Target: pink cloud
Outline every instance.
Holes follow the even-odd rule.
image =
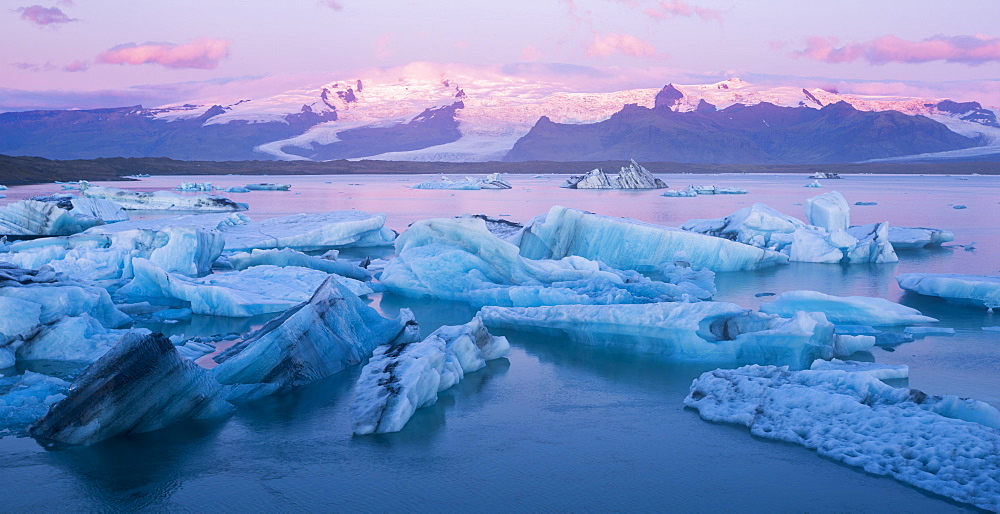
[[[89,69],[89,61],[82,61],[76,60],[63,67],[63,71],[70,72],[81,72],[85,71]]]
[[[696,16],[705,21],[716,21],[721,22],[723,18],[723,11],[695,6],[687,3],[681,0],[661,0],[657,5],[643,10],[645,14],[651,17],[659,19],[664,19],[668,17],[689,17]]]
[[[851,43],[837,47],[837,40],[831,38],[813,37],[806,39],[806,48],[792,53],[793,57],[803,57],[829,63],[852,62],[861,59],[876,65],[891,63],[921,63],[941,60],[948,62],[975,65],[1000,61],[1000,38],[979,35],[971,36],[967,35],[951,36],[938,35],[918,41],[907,41],[893,35],[885,35],[867,42]]]
[[[38,5],[33,5],[28,7],[23,7],[13,10],[21,14],[20,18],[38,26],[43,26],[73,22],[77,20],[66,15],[62,10],[57,7],[52,7],[48,8]]]
[[[594,39],[588,47],[586,51],[587,55],[591,56],[606,57],[616,54],[621,54],[636,57],[654,56],[656,52],[653,46],[648,42],[635,37],[629,34],[595,34]]]
[[[529,44],[522,49],[521,56],[522,61],[536,61],[542,59],[544,56],[543,52],[540,49],[533,45]]]
[[[339,1],[333,0],[323,0],[319,3],[335,11],[343,11],[344,7]]]
[[[214,69],[218,66],[219,62],[229,54],[229,41],[211,38],[199,38],[189,43],[180,45],[169,43],[146,43],[139,45],[132,43],[118,45],[100,54],[95,58],[96,62],[108,64],[126,64],[137,65],[150,63],[172,68]]]

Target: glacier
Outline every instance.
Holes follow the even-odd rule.
[[[913,486],[991,511],[1000,511],[1000,482],[996,479],[1000,466],[1000,412],[983,402],[949,396],[932,396],[915,389],[893,388],[869,374],[832,370],[793,371],[775,366],[747,366],[734,370],[718,370],[707,372],[694,380],[683,404],[697,410],[704,420],[745,425],[755,436],[798,444],[815,450],[821,455],[877,475],[888,475]]]
[[[115,346],[73,380],[66,397],[54,404],[43,417],[29,427],[29,434],[38,439],[77,445],[89,445],[120,435],[153,431],[184,420],[216,418],[230,414],[236,409],[222,398],[222,388],[213,378],[210,372],[181,357],[169,340],[161,334],[127,334]]]
[[[896,276],[896,280],[900,288],[923,295],[940,297],[955,303],[984,307],[989,309],[1000,308],[1000,276],[988,275],[944,274],[926,273],[904,273]]]
[[[352,429],[355,434],[399,432],[417,409],[435,404],[438,394],[460,382],[466,374],[486,367],[486,361],[506,356],[510,347],[505,337],[491,335],[478,317],[466,324],[458,326],[442,326],[421,341],[378,346],[368,364],[362,370],[354,389],[355,395],[351,407]]]
[[[529,306],[574,303],[644,303],[658,301],[694,300],[710,298],[713,291],[704,290],[704,276],[676,274],[678,284],[651,280],[633,271],[620,271],[580,257],[571,256],[558,260],[532,260],[520,256],[518,247],[494,236],[481,218],[443,218],[416,221],[396,241],[396,257],[387,263],[379,279],[388,290],[405,295],[461,301],[475,305]]]
[[[403,309],[397,319],[385,319],[340,283],[335,276],[330,276],[317,287],[309,300],[286,311],[240,342],[213,358],[218,364],[213,371],[217,381],[225,386],[227,399],[234,402],[245,402],[309,383],[339,372],[368,358],[377,346],[390,342],[403,343],[420,339],[410,310]]]
[[[80,190],[84,197],[105,199],[116,203],[126,210],[162,210],[212,212],[221,212],[242,211],[247,209],[247,205],[237,203],[227,198],[213,195],[181,195],[169,191],[139,192],[110,187],[95,186],[88,184],[81,184]]]
[[[918,310],[881,298],[874,297],[852,296],[844,297],[825,294],[817,291],[800,290],[782,293],[770,302],[762,303],[759,308],[761,312],[789,317],[800,311],[808,311],[823,312],[831,322],[840,324],[882,326],[905,325],[939,321],[937,319],[922,315]]]
[[[753,312],[727,302],[700,302],[696,303],[665,303],[622,305],[570,305],[531,307],[483,307],[478,314],[487,326],[509,330],[536,331],[544,334],[564,336],[577,343],[661,357],[677,361],[728,364],[763,363],[787,365],[797,369],[807,369],[814,360],[846,356],[856,351],[856,344],[841,352],[833,326],[822,313],[797,312],[791,319]]]
[[[642,222],[629,218],[615,218],[554,205],[546,215],[536,218],[525,228],[518,243],[521,255],[529,259],[557,259],[572,255],[598,261],[618,269],[630,269],[643,272],[652,271],[665,264],[673,264],[678,261],[689,263],[692,267],[706,268],[716,272],[753,270],[788,263],[788,255],[725,239]]]
[[[628,165],[622,167],[619,174],[613,177],[608,175],[601,169],[594,169],[581,176],[572,176],[560,187],[574,189],[661,189],[669,187],[663,181],[655,177],[645,168],[632,159]]]

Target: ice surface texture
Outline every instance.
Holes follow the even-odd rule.
[[[163,210],[186,211],[215,212],[229,212],[246,210],[246,205],[237,203],[227,198],[213,195],[181,195],[169,191],[143,192],[130,191],[117,188],[87,185],[81,187],[81,191],[84,196],[90,198],[99,198],[112,201],[120,205],[124,210]]]
[[[466,374],[484,368],[487,361],[505,356],[509,350],[509,344],[503,336],[491,336],[480,319],[476,317],[467,324],[458,326],[443,326],[422,341],[379,346],[366,366],[362,370],[355,388],[355,396],[351,409],[353,432],[359,434],[397,432],[403,428],[416,409],[434,404],[440,391],[446,390],[461,381]]]
[[[406,326],[412,323],[412,314],[404,309],[399,318],[392,320],[384,318],[331,276],[322,283],[308,301],[286,311],[240,343],[231,347],[215,358],[219,364],[213,371],[219,382],[226,385],[228,399],[237,402],[251,400],[312,382],[336,373],[369,357],[375,347],[398,338],[406,342]]]
[[[904,325],[938,321],[936,319],[923,315],[917,310],[880,298],[856,296],[844,297],[829,295],[816,291],[803,291],[786,292],[779,295],[772,301],[761,304],[759,310],[763,312],[785,316],[791,316],[800,311],[823,312],[831,322],[843,324],[881,326]]]
[[[0,207],[0,235],[30,235],[49,236],[74,234],[104,223],[99,217],[94,216],[90,213],[72,209],[72,205],[67,205],[70,209],[60,207],[58,203],[33,200],[23,200]]]
[[[241,270],[260,265],[269,265],[282,267],[293,266],[312,269],[351,278],[357,280],[366,281],[371,279],[371,272],[350,262],[333,260],[315,256],[311,256],[289,248],[267,250],[255,249],[250,252],[243,252],[227,255],[227,260],[234,270]]]
[[[230,414],[235,408],[221,397],[222,388],[212,377],[210,372],[181,357],[170,341],[161,334],[143,335],[128,334],[114,348],[89,367],[73,381],[66,398],[53,405],[45,416],[29,428],[30,435],[41,439],[79,445],[88,445],[122,434],[147,432],[159,429],[182,420],[211,418]]]
[[[912,273],[898,275],[895,280],[902,289],[925,295],[939,297],[958,303],[989,308],[1000,308],[1000,276],[951,274]]]
[[[680,280],[675,284],[650,280],[633,271],[619,271],[580,257],[571,256],[560,260],[532,260],[520,256],[516,246],[498,238],[489,232],[484,221],[478,218],[443,218],[417,221],[396,240],[396,257],[387,264],[380,278],[381,282],[392,291],[407,295],[461,301],[476,305],[528,306],[579,303],[598,304],[621,303],[641,303],[707,298],[713,293],[703,288],[704,280]]]
[[[706,268],[716,272],[759,269],[789,262],[787,256],[776,252],[720,238],[642,222],[629,218],[608,217],[554,205],[546,216],[534,219],[526,228],[519,242],[521,256],[531,259],[558,259],[572,255],[603,262],[610,267],[648,272],[663,265],[683,261],[697,268]]]
[[[746,425],[753,435],[803,445],[827,457],[879,475],[890,475],[905,483],[992,511],[1000,511],[1000,413],[986,403],[949,396],[930,396],[917,390],[890,387],[869,374],[840,371],[793,371],[771,366],[749,366],[734,370],[716,370],[703,374],[692,383],[685,405],[697,409],[704,420]]]
[[[335,211],[320,214],[301,214],[285,217],[271,218],[256,222],[241,215],[231,216],[217,225],[225,237],[227,251],[278,248],[291,248],[304,251],[348,247],[366,247],[391,245],[396,234],[385,227],[385,214],[374,215],[359,211]]]
[[[820,227],[828,231],[845,230],[850,226],[850,207],[843,195],[836,191],[831,191],[807,199],[804,206],[807,218],[811,225]]]

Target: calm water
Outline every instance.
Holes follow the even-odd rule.
[[[510,333],[512,352],[443,394],[435,406],[419,411],[399,434],[352,437],[348,414],[356,368],[290,394],[257,402],[222,422],[182,425],[177,428],[70,450],[46,451],[30,439],[0,438],[0,461],[6,469],[0,488],[2,510],[305,510],[396,511],[472,509],[478,510],[871,511],[945,511],[966,509],[948,500],[823,458],[802,447],[752,438],[744,428],[705,422],[681,404],[692,379],[709,367],[676,364],[577,347],[559,339]],[[821,190],[801,187],[812,180],[801,176],[661,175],[672,188],[701,184],[745,187],[750,194],[666,199],[655,192],[576,191],[559,189],[562,177],[510,176],[512,191],[414,191],[407,186],[435,177],[420,176],[202,177],[161,177],[106,184],[138,190],[168,189],[183,181],[209,181],[220,187],[265,181],[292,183],[292,191],[228,194],[234,200],[249,203],[251,218],[346,209],[387,213],[389,226],[400,231],[419,218],[478,213],[524,222],[555,204],[675,226],[693,218],[721,217],[757,201],[802,218],[804,199],[836,188],[850,201],[878,202],[873,206],[852,206],[852,223],[887,221],[897,225],[948,228],[957,234],[953,245],[977,242],[974,252],[955,247],[900,253],[899,264],[854,266],[799,264],[756,272],[718,274],[719,299],[752,308],[767,300],[753,294],[811,288],[832,294],[878,296],[913,306],[956,330],[954,337],[931,337],[897,347],[894,352],[877,349],[861,358],[910,366],[909,385],[933,393],[974,397],[1000,407],[1000,333],[981,331],[983,326],[1000,325],[1000,315],[903,294],[892,277],[910,271],[1000,274],[1000,177],[928,177],[860,176],[824,181]],[[441,324],[465,323],[475,312],[466,305],[375,295],[371,304],[390,317],[403,307],[412,307],[426,334]],[[200,336],[260,322],[202,319],[174,330]],[[3,203],[58,190],[56,185],[12,187]]]

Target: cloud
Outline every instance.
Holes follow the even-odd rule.
[[[1000,38],[978,35],[973,36],[967,35],[951,36],[937,35],[918,41],[907,41],[893,35],[885,35],[867,42],[850,43],[837,47],[838,41],[833,38],[811,37],[806,40],[806,48],[792,53],[792,57],[807,58],[828,63],[841,63],[862,60],[878,65],[893,63],[922,63],[936,61],[965,64],[974,66],[992,62],[1000,62]]]
[[[333,0],[323,0],[319,3],[333,10],[338,12],[343,11],[344,7],[339,1]]]
[[[68,16],[59,7],[52,7],[48,8],[38,5],[33,5],[28,7],[23,7],[13,10],[21,14],[20,18],[24,20],[39,26],[55,25],[72,22],[77,20]]]
[[[134,43],[129,43],[118,45],[98,55],[94,60],[99,63],[112,64],[129,64],[133,65],[148,64],[158,64],[167,68],[176,68],[213,69],[217,67],[220,61],[229,55],[229,42],[224,40],[211,38],[199,38],[189,43],[180,45],[169,43],[154,43],[150,42],[139,45]]]
[[[696,16],[705,21],[715,21],[722,22],[723,18],[723,11],[695,6],[687,3],[681,0],[663,0],[654,6],[648,8],[644,11],[648,16],[659,19],[664,19],[668,17],[689,17]]]
[[[629,34],[610,34],[595,34],[594,38],[586,50],[587,56],[608,57],[614,54],[619,54],[636,57],[645,57],[652,56],[656,54],[654,47],[648,42],[635,37]]]
[[[78,60],[74,61],[63,67],[63,71],[70,72],[82,72],[88,70],[90,65],[88,61],[82,61]]]
[[[23,71],[35,72],[50,71],[54,70],[55,66],[47,62],[43,64],[23,62],[15,62],[10,64],[10,66],[16,69]]]

